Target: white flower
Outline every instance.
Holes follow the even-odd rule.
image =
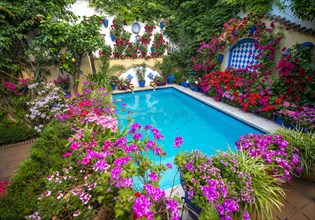
[[[51,191],[47,190],[46,190],[45,194],[46,196],[50,196],[51,195]]]
[[[73,217],[76,217],[80,215],[80,211],[78,210],[73,213]]]

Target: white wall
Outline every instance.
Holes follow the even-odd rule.
[[[121,74],[119,78],[121,78],[126,79],[129,74],[133,77],[131,81],[131,82],[135,87],[139,87],[138,80],[136,73],[136,69],[138,68],[131,68],[126,72],[122,74]],[[147,66],[146,68],[145,77],[145,86],[149,86],[151,81],[153,80],[148,77],[148,76],[151,72],[153,76],[153,79],[156,75],[160,76],[160,74],[156,71],[151,69],[151,68]]]
[[[112,24],[113,19],[114,21],[114,16],[109,16],[106,12],[102,12],[98,11],[93,8],[89,7],[88,2],[89,1],[83,0],[78,0],[71,6],[70,10],[79,16],[90,16],[97,15],[105,17],[109,20],[109,24],[107,28],[106,28],[102,25],[100,33],[101,34],[105,35],[104,39],[106,43],[104,44],[109,45],[113,48],[115,43],[115,42],[112,41],[110,37],[110,27]],[[136,35],[132,32],[131,28],[132,24],[127,24],[129,25],[124,25],[124,28],[126,31],[131,33],[130,42],[136,42]],[[148,53],[150,53],[150,49],[153,43],[155,33],[160,32],[161,32],[161,28],[158,26],[155,27],[157,28],[153,30],[150,45],[148,45]],[[141,28],[139,35],[142,36],[145,32],[144,28],[145,24],[141,22],[137,22],[140,24]],[[169,42],[169,39],[164,36],[163,36],[165,41]],[[98,53],[95,53],[96,56],[98,56]]]

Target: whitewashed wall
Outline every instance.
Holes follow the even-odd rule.
[[[71,6],[70,10],[79,16],[90,16],[97,15],[105,17],[109,20],[109,24],[107,28],[105,28],[103,24],[101,30],[100,34],[105,35],[104,39],[106,43],[106,45],[110,45],[113,49],[115,42],[111,41],[110,34],[110,26],[114,23],[112,22],[115,18],[113,16],[109,16],[107,13],[98,11],[93,8],[89,7],[88,2],[89,1],[82,0],[78,0]],[[132,31],[131,27],[132,23],[131,24],[125,25],[123,26],[126,31],[131,33],[130,42],[136,43],[136,36]],[[159,32],[160,34],[162,29],[158,26],[155,27],[157,28],[153,30],[150,45],[148,45],[148,52],[150,52],[150,49],[153,43],[155,33]],[[143,35],[145,31],[144,28],[145,24],[141,22],[137,22],[141,25],[141,29],[139,33],[139,37]],[[164,40],[168,42],[170,42],[168,38],[164,36]],[[98,56],[97,52],[95,55]],[[165,54],[167,53],[166,51]]]
[[[124,73],[120,75],[120,78],[125,79],[130,77],[131,75],[132,79],[131,82],[135,87],[139,87],[138,80],[136,73],[136,69],[138,68],[132,68],[130,69]],[[160,75],[157,71],[153,70],[149,67],[147,65],[146,69],[145,76],[145,86],[149,86],[152,79],[151,80],[149,76],[151,72],[152,76],[153,74],[152,78],[157,75],[160,76]]]

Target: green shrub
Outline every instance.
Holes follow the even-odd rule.
[[[37,136],[37,132],[34,131],[34,130],[27,127],[23,125],[18,124],[14,124],[12,125],[0,127],[0,138],[1,136],[0,142],[0,146],[3,145],[12,144],[32,138]]]
[[[292,130],[288,129],[279,129],[275,131],[275,133],[276,134],[282,135],[285,140],[287,140],[292,147],[297,147],[300,152],[300,162],[303,168],[303,175],[310,176],[312,173],[311,169],[313,164],[315,163],[315,134],[313,133],[304,133],[301,131]]]
[[[64,162],[60,157],[68,150],[65,146],[67,142],[67,139],[70,135],[69,129],[64,126],[62,122],[56,121],[45,128],[40,135],[40,136],[32,145],[29,158],[22,162],[12,178],[12,182],[8,189],[7,194],[0,199],[0,219],[22,219],[25,215],[30,214],[36,211],[39,192],[45,187],[45,179],[50,172],[61,169]]]

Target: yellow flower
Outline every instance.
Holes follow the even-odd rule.
[[[72,62],[75,62],[76,61],[75,58],[72,58]]]

